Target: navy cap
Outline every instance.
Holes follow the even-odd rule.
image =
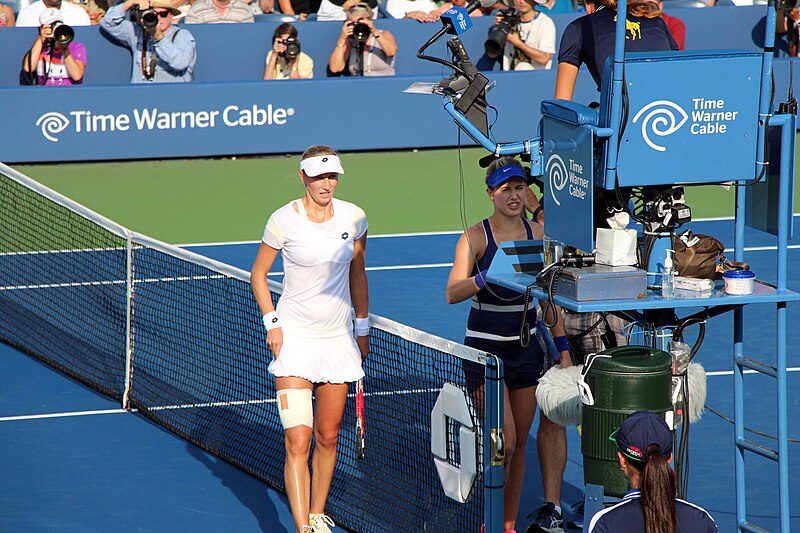
[[[529,183],[529,178],[523,168],[518,165],[505,165],[494,170],[486,179],[486,184],[491,190],[501,185],[507,181],[515,177],[521,178],[527,183]]]
[[[618,450],[624,455],[630,459],[644,463],[648,460],[647,449],[651,444],[657,444],[663,456],[667,457],[671,455],[673,446],[673,435],[663,417],[652,412],[643,410],[635,412],[624,419],[620,426],[609,438],[616,443]]]

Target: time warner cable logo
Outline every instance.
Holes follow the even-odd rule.
[[[568,182],[568,173],[567,168],[562,158],[557,154],[552,154],[546,164],[545,170],[548,175],[550,184],[550,192],[555,204],[560,206],[561,204],[556,194],[556,191],[562,191]]]
[[[243,106],[233,104],[214,109],[173,111],[161,109],[157,107],[145,108],[135,108],[128,112],[104,114],[88,110],[73,110],[65,114],[57,112],[48,112],[40,116],[35,122],[35,126],[41,129],[42,136],[47,140],[56,143],[60,141],[58,135],[68,129],[71,134],[105,134],[117,132],[140,131],[179,131],[228,128],[282,126],[295,114],[295,109],[291,107],[285,108],[271,104],[264,105],[254,104]]]
[[[666,148],[655,143],[650,137],[651,134],[656,136],[663,137],[670,135],[678,131],[689,118],[686,112],[678,105],[673,102],[666,100],[657,100],[642,108],[635,116],[633,120],[634,125],[644,115],[641,124],[642,135],[647,145],[658,151],[665,152]]]
[[[41,127],[42,135],[48,140],[52,142],[58,142],[56,135],[63,131],[69,126],[70,122],[68,118],[62,114],[57,112],[48,112],[40,117],[35,124],[37,127]]]

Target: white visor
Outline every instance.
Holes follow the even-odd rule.
[[[308,158],[301,161],[300,164],[300,168],[307,176],[312,177],[327,173],[331,173],[344,174],[339,157],[335,155],[323,155]]]

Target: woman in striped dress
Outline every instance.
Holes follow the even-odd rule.
[[[487,193],[493,204],[493,213],[489,217],[467,229],[458,241],[446,291],[448,303],[457,303],[468,299],[472,299],[465,340],[466,345],[497,355],[503,360],[505,388],[504,429],[505,455],[504,526],[505,531],[514,531],[525,469],[525,447],[536,410],[535,390],[544,365],[544,352],[534,338],[526,348],[521,345],[520,334],[524,308],[523,295],[487,282],[486,275],[500,242],[543,238],[542,226],[523,217],[528,178],[522,166],[512,157],[504,157],[496,160],[487,169],[486,181]],[[561,354],[562,366],[570,366],[569,352],[560,317],[560,309],[555,307],[559,320],[551,330],[557,347]],[[466,361],[465,366],[468,385],[481,405],[483,372]],[[536,306],[531,304],[527,312],[528,323],[533,330],[536,323]]]

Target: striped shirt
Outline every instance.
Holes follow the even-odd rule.
[[[247,4],[238,0],[231,0],[228,9],[222,14],[219,13],[211,0],[197,0],[190,9],[185,20],[188,24],[240,23],[250,23],[254,22],[254,16],[251,7]]]
[[[523,308],[523,295],[509,289],[493,284],[487,284],[487,288],[481,289],[472,299],[472,308],[469,313],[465,343],[470,346],[470,338],[499,343],[502,348],[519,350],[519,337]],[[487,218],[482,221],[486,239],[485,252],[474,267],[472,275],[477,275],[479,271],[488,269],[498,249]],[[528,322],[532,330],[536,323],[536,303],[532,301],[528,307]],[[526,222],[525,226],[528,240],[533,239],[533,235],[530,227]]]

